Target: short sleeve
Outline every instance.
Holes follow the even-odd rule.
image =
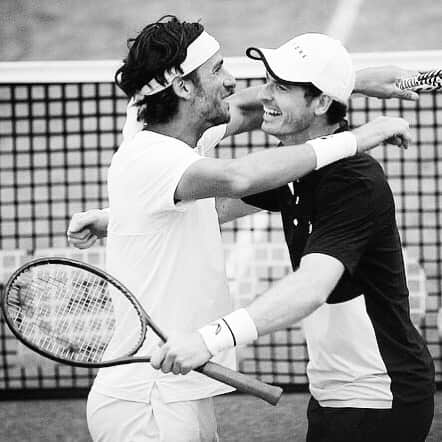
[[[199,154],[205,156],[213,150],[221,141],[225,136],[227,128],[227,124],[222,124],[220,125],[214,126],[206,130],[198,141],[197,144],[197,150]]]
[[[351,173],[335,173],[320,182],[315,193],[315,213],[313,221],[312,232],[307,242],[303,255],[314,253],[326,254],[339,260],[352,276],[360,260],[374,231],[374,213],[372,205],[373,195],[373,182],[359,175],[355,176]]]
[[[192,164],[203,158],[187,145],[175,139],[146,131],[142,131],[135,136],[133,142],[119,150],[114,157],[109,173],[109,183],[112,187],[112,195],[118,195],[120,201],[130,209],[132,207],[145,214],[150,214],[173,210],[178,211],[184,211],[185,207],[193,202],[175,204],[174,197],[176,188],[184,173]]]
[[[185,171],[194,163],[203,158],[187,146],[177,146],[173,144],[161,146],[157,149],[150,162],[149,169],[151,173],[146,189],[146,193],[150,191],[152,195],[156,195],[156,200],[159,206],[155,209],[159,211],[166,210],[184,210],[186,206],[193,203],[193,201],[176,203],[174,197],[176,189]]]

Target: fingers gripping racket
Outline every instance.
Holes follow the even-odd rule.
[[[442,88],[442,69],[437,70],[433,70],[421,73],[415,76],[406,79],[398,80],[397,85],[400,89],[410,89],[414,91],[419,92],[433,91],[438,90]]]
[[[9,279],[2,294],[1,305],[7,324],[17,338],[27,346],[41,355],[58,362],[81,367],[106,367],[132,363],[149,362],[149,357],[135,357],[134,355],[142,346],[153,331],[161,340],[166,341],[166,336],[152,320],[132,293],[118,281],[103,271],[88,264],[69,259],[56,257],[35,259],[20,267]],[[282,393],[281,389],[209,361],[197,370],[205,375],[263,399],[275,406]],[[124,335],[124,350],[121,349],[121,340],[114,340],[115,334]]]

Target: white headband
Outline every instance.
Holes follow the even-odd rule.
[[[141,88],[139,93],[144,96],[152,95],[162,91],[170,86],[175,78],[180,75],[185,76],[199,67],[217,52],[220,48],[218,41],[204,30],[187,48],[187,55],[180,67],[182,71],[182,73],[173,68],[164,72],[164,76],[166,81],[164,85],[153,79]]]

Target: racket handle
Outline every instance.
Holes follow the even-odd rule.
[[[229,385],[244,393],[248,393],[264,400],[273,405],[277,404],[282,394],[282,388],[268,384],[241,373],[227,368],[221,365],[209,361],[203,366],[196,370],[207,376]]]

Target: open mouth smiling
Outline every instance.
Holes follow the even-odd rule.
[[[274,118],[282,115],[282,113],[276,110],[264,107],[264,117],[267,118]]]

